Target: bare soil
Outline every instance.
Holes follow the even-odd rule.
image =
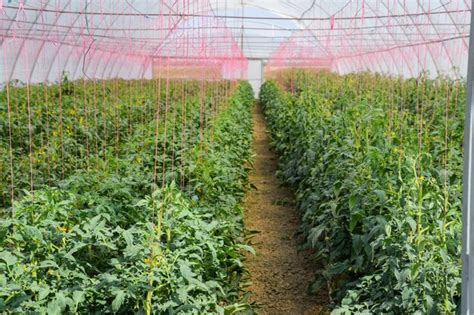
[[[257,232],[251,239],[251,243],[256,251],[256,255],[247,255],[246,266],[250,274],[249,286],[245,289],[251,293],[251,300],[262,306],[256,311],[260,314],[288,314],[292,315],[307,314],[327,314],[328,299],[326,294],[312,295],[308,294],[308,287],[314,279],[316,266],[312,260],[310,251],[298,251],[302,241],[296,236],[300,224],[299,215],[294,205],[294,195],[290,189],[282,186],[275,174],[278,164],[278,156],[270,150],[269,139],[263,114],[260,106],[256,106],[253,115],[254,128],[253,132],[254,140],[254,150],[256,154],[254,169],[250,174],[250,180],[256,189],[248,193],[245,199],[244,204],[246,210],[245,225],[248,230]]]

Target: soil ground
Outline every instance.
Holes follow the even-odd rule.
[[[327,313],[327,298],[326,294],[316,295],[310,295],[307,288],[314,279],[316,265],[311,259],[311,253],[298,250],[301,242],[296,235],[300,224],[299,215],[294,205],[294,196],[290,189],[282,186],[275,174],[278,164],[278,156],[270,150],[269,139],[263,114],[260,106],[255,106],[253,116],[254,128],[253,132],[255,156],[254,169],[250,174],[250,181],[256,189],[248,193],[244,202],[245,212],[245,223],[248,230],[257,232],[251,239],[251,243],[256,251],[256,255],[247,255],[246,266],[250,274],[249,287],[245,289],[251,293],[251,300],[263,306],[257,310],[258,314],[287,314],[291,315],[310,314],[322,314]]]

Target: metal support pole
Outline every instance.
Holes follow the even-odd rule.
[[[474,249],[474,236],[472,228],[474,225],[474,148],[474,101],[473,93],[474,59],[474,14],[471,14],[471,20],[469,46],[468,66],[467,73],[467,84],[464,133],[464,158],[463,181],[463,216],[462,221],[463,225],[462,240],[462,283],[461,314],[474,314],[474,259],[473,255]],[[471,5],[471,9],[473,8],[474,0]]]
[[[242,59],[244,56],[244,21],[245,9],[243,0],[241,0],[241,28],[240,41],[241,47]],[[244,79],[243,74],[243,70],[241,66],[241,68],[240,79],[243,80]],[[247,70],[248,72],[248,68],[247,66]]]

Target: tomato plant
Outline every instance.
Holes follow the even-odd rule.
[[[317,257],[323,265],[312,288],[328,287],[335,303],[335,313],[454,313],[460,298],[461,246],[461,195],[464,83],[446,78],[429,79],[426,74],[417,79],[407,79],[363,73],[341,76],[323,72],[317,74],[294,72],[281,77],[278,84],[271,81],[264,83],[260,96],[270,127],[274,146],[281,153],[279,175],[297,189],[297,203],[302,212],[304,232],[307,238],[307,246],[317,249]]]
[[[243,244],[240,199],[248,186],[246,162],[250,159],[251,129],[250,109],[253,99],[250,85],[242,82],[227,100],[208,92],[204,106],[205,114],[209,116],[205,123],[204,134],[200,136],[202,110],[198,94],[188,90],[186,103],[180,104],[183,95],[173,94],[174,107],[158,126],[153,114],[142,115],[138,109],[134,109],[133,128],[129,127],[130,108],[125,107],[103,108],[111,111],[109,118],[118,115],[118,144],[113,131],[106,140],[104,131],[85,135],[77,130],[69,137],[75,144],[64,149],[68,156],[64,180],[60,176],[50,185],[42,185],[32,193],[18,193],[13,212],[4,212],[0,227],[0,310],[4,313],[25,313],[58,314],[62,313],[99,314],[110,313],[131,314],[184,313],[189,314],[228,313],[249,308],[239,298],[239,281],[242,270],[242,250],[251,250]],[[74,146],[86,146],[85,137],[89,137],[89,143],[105,141],[109,144],[97,156],[83,157]],[[154,180],[155,168],[163,171],[163,184]],[[64,117],[64,126],[74,127],[74,117]],[[110,121],[104,118],[96,127],[101,128]],[[218,100],[220,109],[216,115],[213,111]],[[147,96],[137,94],[137,98],[147,102]],[[18,159],[25,153],[23,149],[14,156]],[[191,81],[187,88],[199,89]],[[62,87],[54,86],[49,90],[68,87],[66,82]],[[156,147],[165,155],[156,155]],[[37,174],[47,175],[46,168]],[[34,132],[35,137],[41,137],[41,132]],[[183,159],[183,168],[176,167]],[[157,87],[150,82],[150,90]]]

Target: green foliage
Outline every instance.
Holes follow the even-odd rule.
[[[274,145],[281,154],[279,175],[297,188],[297,202],[303,216],[303,230],[307,238],[307,245],[317,250],[317,257],[323,266],[313,287],[315,290],[327,280],[336,305],[335,314],[370,313],[379,314],[454,313],[460,298],[461,200],[463,117],[464,92],[463,83],[442,78],[430,80],[423,76],[417,80],[407,80],[368,74],[354,74],[341,76],[325,73],[314,75],[299,73],[289,79],[292,93],[286,93],[273,82],[266,82],[261,91],[260,99],[265,108]]]
[[[179,82],[162,79],[158,80],[125,81],[121,80],[99,81],[62,81],[60,85],[32,85],[28,87],[9,85],[9,89],[0,92],[0,206],[6,208],[11,205],[11,185],[13,180],[14,197],[20,197],[25,189],[30,190],[30,176],[36,189],[45,186],[57,186],[60,181],[66,178],[79,169],[104,168],[111,157],[143,158],[141,151],[154,147],[155,137],[155,116],[162,122],[167,121],[167,135],[164,134],[165,123],[159,123],[159,152],[163,151],[164,138],[174,141],[173,145],[169,145],[170,156],[172,147],[179,151],[183,135],[187,145],[193,145],[194,141],[199,141],[198,131],[200,124],[200,83],[193,81]],[[217,83],[220,87],[221,95],[215,95],[216,86],[206,87],[203,108],[203,128],[207,130],[209,119],[213,112],[213,107],[223,96],[223,88],[228,82]],[[186,127],[181,124],[182,119],[189,123]],[[172,134],[173,130],[177,136],[173,139]],[[10,160],[10,145],[12,150]],[[132,150],[138,151],[133,155]]]
[[[191,123],[184,126],[170,123],[175,117],[168,117],[171,128],[165,132],[162,124],[159,130],[159,146],[162,153],[164,139],[174,148],[176,160],[185,159],[183,174],[186,178],[181,188],[175,184],[179,171],[171,170],[169,161],[159,161],[159,167],[165,166],[165,186],[153,191],[153,174],[155,121],[138,121],[133,131],[118,147],[120,152],[107,153],[107,167],[72,170],[65,179],[50,187],[45,187],[18,199],[13,206],[15,210],[0,222],[0,312],[8,314],[28,313],[49,314],[73,313],[82,314],[201,314],[205,313],[228,314],[248,309],[247,305],[240,303],[239,281],[242,270],[242,250],[246,249],[241,238],[242,227],[240,199],[247,187],[247,175],[246,162],[250,159],[251,127],[250,107],[253,102],[250,85],[242,82],[214,119],[209,119],[202,145],[199,142],[199,104],[190,97],[186,111],[175,113],[180,120],[184,114]],[[182,146],[180,136],[173,141],[173,127],[176,133],[187,135],[187,147]]]

